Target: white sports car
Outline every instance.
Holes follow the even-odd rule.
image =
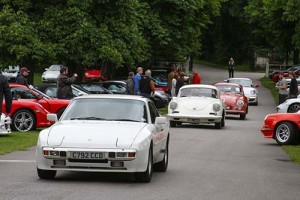
[[[277,106],[276,109],[278,113],[294,113],[300,110],[300,98],[290,98],[292,99],[288,99],[283,103]]]
[[[249,104],[258,105],[258,92],[256,88],[258,87],[258,84],[253,84],[252,80],[248,78],[230,78],[226,80],[225,81],[225,82],[232,83],[234,83],[242,85],[244,90],[245,95],[248,99],[248,102]]]
[[[216,128],[220,129],[220,128],[225,126],[225,110],[223,102],[220,98],[220,94],[218,88],[214,86],[210,85],[198,84],[194,84],[190,85],[186,85],[180,88],[177,97],[173,97],[171,101],[168,106],[168,116],[170,120],[170,126],[174,127],[183,123],[200,124],[214,124]]]
[[[108,172],[133,172],[137,181],[148,182],[151,180],[153,169],[157,171],[166,171],[168,166],[169,123],[165,117],[161,117],[158,111],[151,100],[140,96],[118,95],[108,95],[88,95],[75,98],[66,109],[58,122],[56,114],[48,114],[47,118],[51,121],[56,121],[56,123],[50,127],[41,131],[38,139],[36,151],[37,170],[38,176],[42,179],[53,179],[58,171]]]

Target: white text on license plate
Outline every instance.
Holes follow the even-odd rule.
[[[99,152],[71,152],[70,151],[71,155],[70,154],[71,158],[78,159],[103,159],[103,153]]]

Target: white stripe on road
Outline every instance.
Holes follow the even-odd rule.
[[[0,160],[0,164],[1,162],[4,163],[34,163],[37,161],[33,160]]]

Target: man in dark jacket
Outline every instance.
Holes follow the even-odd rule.
[[[135,94],[134,85],[134,74],[133,72],[129,72],[129,74],[128,78],[126,82],[126,94],[130,94],[131,95]]]
[[[139,87],[140,95],[148,98],[152,98],[150,97],[153,96],[155,91],[155,86],[154,81],[150,78],[151,74],[151,72],[152,71],[148,70],[144,73],[146,74],[141,78],[139,85]]]
[[[16,78],[16,83],[24,85],[28,87],[27,76],[28,76],[30,72],[26,67],[22,67]]]
[[[289,93],[289,98],[297,98],[298,90],[298,85],[295,74],[296,73],[292,72],[289,74],[291,75],[291,79]]]
[[[186,75],[182,72],[181,71],[180,76],[177,80],[175,90],[176,97],[178,93],[180,88],[185,85],[185,83],[184,76]]]
[[[5,110],[4,114],[8,117],[11,111],[12,103],[12,96],[10,88],[8,82],[7,78],[4,75],[0,74],[0,100],[1,104],[2,105],[3,99],[3,95],[5,98]],[[0,109],[0,113],[2,113],[2,106],[1,106]]]
[[[63,67],[60,69],[60,73],[57,78],[57,98],[62,99],[69,99],[73,98],[73,94],[71,85],[73,84],[78,76],[76,73],[70,78],[66,75],[68,75],[68,69],[67,67]]]

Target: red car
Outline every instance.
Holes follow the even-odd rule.
[[[279,145],[292,144],[299,142],[300,135],[299,131],[300,127],[300,112],[296,112],[298,113],[278,113],[270,114],[265,117],[264,124],[261,130],[265,138],[272,138],[276,140],[276,141]]]
[[[60,117],[63,112],[70,102],[70,100],[58,99],[52,98],[33,88],[31,89],[23,85],[12,83],[9,84],[14,99],[21,99],[25,102],[26,101],[38,103],[51,113],[55,113]]]
[[[50,126],[51,124],[47,119],[47,114],[50,113],[39,104],[34,102],[33,102],[20,99],[14,99],[12,103],[12,106],[10,116],[12,120],[12,130],[16,130],[19,131],[24,132],[35,129],[35,128],[46,127]],[[2,111],[5,112],[5,101],[3,101],[2,106]]]
[[[220,98],[223,100],[226,114],[236,115],[240,115],[240,119],[244,120],[246,117],[247,112],[248,114],[248,102],[247,98],[244,93],[243,88],[241,85],[232,83],[217,83],[213,85],[215,86],[219,89],[220,93]]]
[[[99,66],[91,66],[93,67],[85,68],[84,79],[84,81],[100,81],[101,77],[101,71]]]

